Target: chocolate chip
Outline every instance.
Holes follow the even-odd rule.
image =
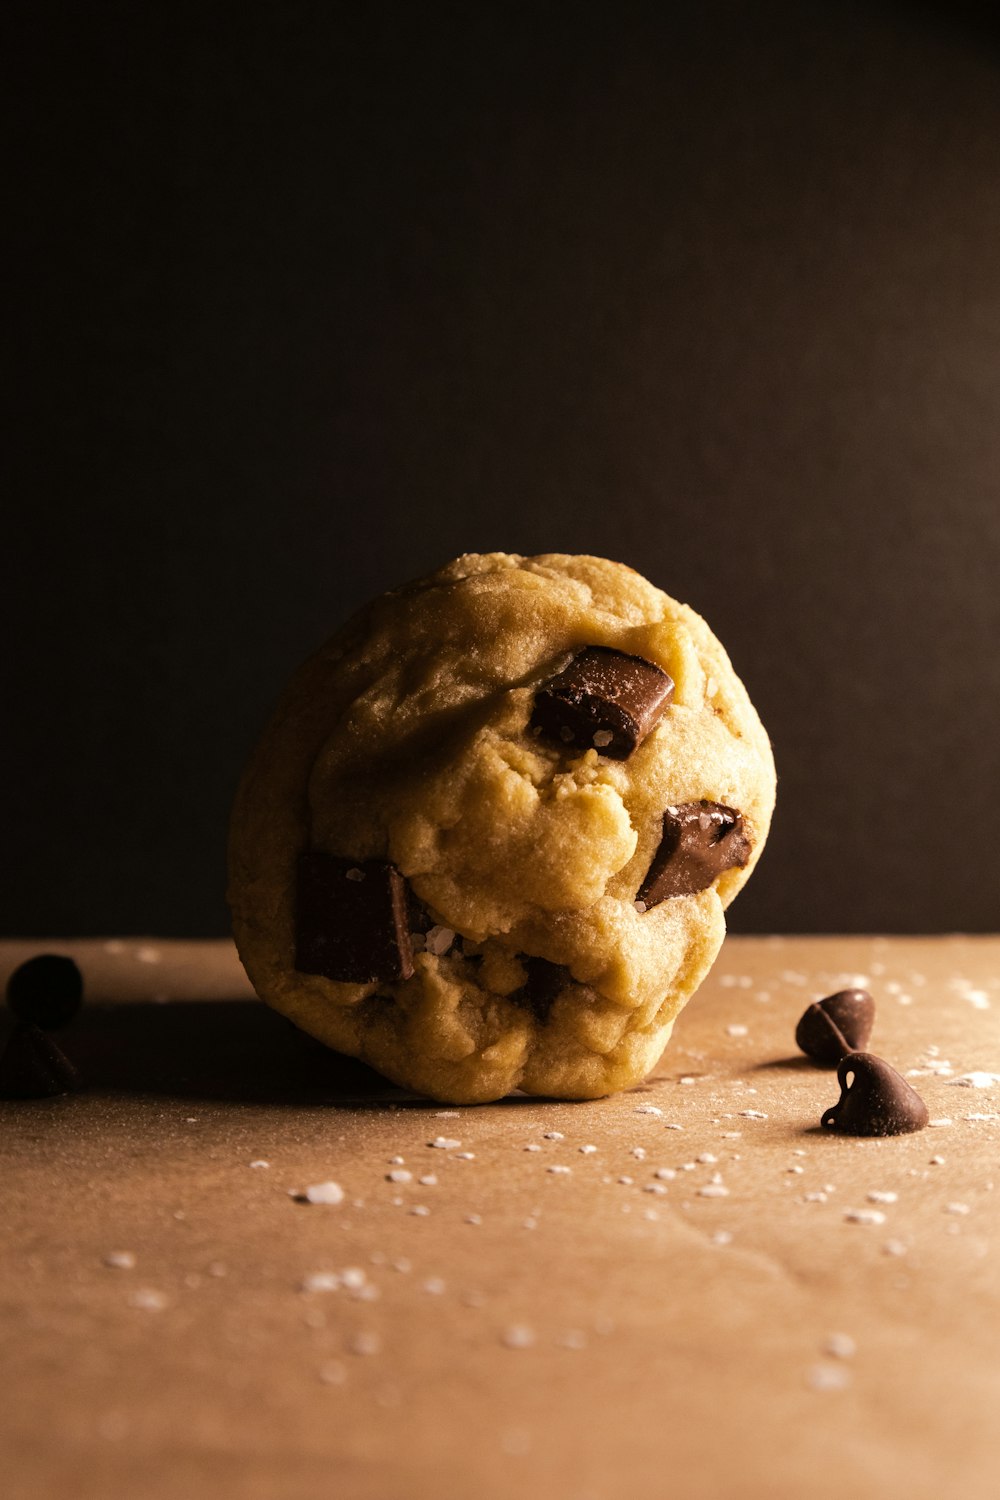
[[[566,966],[553,963],[543,958],[524,955],[519,955],[527,975],[525,984],[508,997],[513,1003],[531,1011],[537,1020],[543,1023],[547,1020],[552,1004],[564,988],[573,981],[570,971]]]
[[[661,841],[637,896],[647,909],[668,898],[694,893],[706,888],[726,869],[745,866],[749,858],[751,846],[745,833],[743,815],[737,810],[704,799],[698,802],[668,808],[664,815]]]
[[[71,1021],[80,1008],[83,994],[83,980],[79,968],[71,958],[54,954],[40,954],[21,964],[9,977],[6,993],[7,1003],[19,1019],[45,1029],[57,1029]]]
[[[866,990],[854,988],[838,992],[810,1005],[799,1020],[795,1033],[796,1043],[805,1054],[818,1063],[834,1066],[849,1052],[863,1050],[871,1037],[875,1013],[875,1001]]]
[[[867,1052],[852,1052],[840,1061],[837,1077],[842,1089],[839,1101],[823,1114],[821,1121],[823,1127],[853,1136],[886,1136],[912,1132],[928,1125],[928,1109],[923,1100],[898,1072],[882,1059]]]
[[[565,669],[538,687],[530,727],[550,739],[582,751],[592,747],[611,759],[626,760],[656,725],[668,706],[674,687],[672,679],[661,668],[643,658],[605,647],[591,646],[579,653]]]
[[[359,983],[405,980],[414,973],[408,922],[410,916],[406,884],[395,866],[385,860],[356,860],[312,851],[299,855],[296,892],[295,966],[300,972],[318,974],[337,981]]]
[[[0,1059],[0,1099],[26,1099],[50,1097],[77,1090],[83,1086],[74,1066],[50,1038],[38,1026],[22,1021],[17,1024]]]

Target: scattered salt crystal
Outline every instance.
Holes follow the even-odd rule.
[[[465,1216],[464,1222],[473,1225],[479,1225],[482,1223],[482,1219],[480,1215],[476,1213],[471,1213]]]
[[[646,1159],[646,1149],[640,1146],[632,1147],[630,1154],[637,1160],[642,1161]]]
[[[659,1167],[654,1174],[655,1178],[662,1180],[673,1180],[676,1176],[676,1169],[665,1167]]]
[[[340,1361],[327,1361],[320,1368],[317,1375],[322,1383],[332,1385],[341,1385],[346,1381],[347,1373],[346,1368]]]
[[[424,1281],[423,1286],[423,1290],[430,1295],[443,1295],[446,1289],[446,1284],[443,1278],[437,1277],[431,1277]]]
[[[395,1155],[389,1159],[390,1165],[399,1166],[404,1164],[405,1158],[400,1155]]]
[[[851,1209],[844,1212],[844,1221],[864,1225],[880,1225],[886,1222],[886,1215],[878,1210]]]
[[[819,1393],[830,1393],[844,1390],[850,1383],[850,1371],[842,1365],[818,1364],[810,1367],[806,1377],[809,1388]]]
[[[898,1194],[894,1191],[871,1190],[866,1195],[869,1202],[883,1204],[890,1204],[898,1201]]]
[[[617,1179],[619,1184],[624,1185],[633,1185],[633,1177],[625,1175],[627,1176],[621,1176]]]
[[[420,1204],[412,1206],[409,1211],[412,1216],[424,1217],[429,1216],[430,1212],[429,1208],[424,1205],[418,1205]]]
[[[984,1089],[994,1087],[1000,1080],[1000,1073],[989,1072],[981,1070],[976,1070],[949,1080],[949,1085],[970,1088]]]
[[[381,1336],[373,1330],[362,1330],[354,1334],[348,1345],[350,1352],[360,1356],[374,1356],[381,1352],[382,1346]]]
[[[696,1084],[697,1080],[693,1075],[685,1075],[680,1077],[678,1081],[680,1085],[690,1086]]]
[[[826,1339],[823,1349],[823,1353],[831,1357],[839,1359],[850,1359],[856,1354],[856,1342],[850,1335],[843,1333],[831,1333]]]
[[[305,1293],[324,1292],[332,1292],[338,1290],[341,1285],[341,1277],[335,1272],[316,1272],[305,1276],[299,1284],[299,1290]]]
[[[426,950],[434,956],[442,956],[447,953],[454,941],[456,934],[454,930],[443,926],[434,926],[427,932],[425,940]]]
[[[459,1148],[463,1144],[459,1140],[439,1135],[427,1143],[429,1147],[446,1150],[451,1150]]]
[[[559,1131],[549,1131],[544,1133],[543,1139],[560,1141],[564,1139],[564,1134]]]
[[[393,1183],[407,1183],[412,1181],[412,1172],[404,1168],[397,1168],[386,1174],[386,1180]]]
[[[814,1191],[804,1195],[803,1202],[816,1202],[825,1203],[828,1198],[827,1192],[819,1191]]]
[[[419,1177],[418,1181],[420,1185],[429,1186],[438,1185],[438,1179],[435,1174],[424,1174]]]
[[[995,1121],[1000,1119],[1000,1115],[996,1113],[981,1113],[977,1112],[964,1115],[965,1120],[970,1121]]]
[[[738,1112],[741,1117],[755,1119],[767,1119],[768,1115],[761,1111],[751,1109]]]
[[[929,1163],[930,1165],[939,1166],[945,1165],[945,1157],[938,1155],[936,1155],[931,1158]]]
[[[570,1175],[572,1170],[569,1166],[560,1164],[552,1164],[547,1169],[548,1173],[554,1175]]]
[[[110,1251],[104,1257],[104,1264],[111,1268],[126,1270],[134,1269],[136,1263],[136,1255],[130,1251]]]
[[[696,1162],[703,1164],[713,1164],[717,1162],[718,1158],[713,1154],[709,1152],[700,1153],[696,1158]]]
[[[501,1335],[501,1341],[505,1347],[512,1349],[523,1349],[532,1347],[536,1342],[536,1333],[528,1324],[513,1324],[504,1329]]]
[[[722,1184],[714,1182],[697,1188],[697,1195],[706,1198],[720,1198],[729,1196],[729,1189]]]
[[[597,1146],[592,1144],[584,1144],[578,1148],[580,1154],[588,1155],[596,1153],[597,1149]]]
[[[599,730],[593,734],[593,745],[598,748],[604,748],[612,742],[613,736],[612,731],[606,730]]]
[[[539,1152],[542,1150],[541,1146],[535,1143],[529,1143],[523,1147],[523,1150],[530,1152]]]
[[[362,1267],[351,1266],[344,1269],[340,1274],[341,1283],[349,1289],[355,1290],[363,1286],[367,1280],[367,1274]]]
[[[456,1153],[456,1159],[463,1160],[468,1160],[470,1161],[475,1159],[474,1153],[467,1151],[460,1151]]]
[[[939,1128],[947,1127],[953,1125],[953,1120],[949,1117],[942,1117],[929,1120],[929,1126]]]
[[[128,1300],[130,1305],[138,1309],[150,1311],[162,1311],[168,1306],[168,1298],[163,1292],[147,1288],[140,1288],[131,1293]]]
[[[345,1195],[343,1188],[333,1180],[308,1186],[302,1194],[292,1194],[312,1204],[338,1205],[343,1202]]]
[[[730,1131],[728,1132],[724,1132],[722,1138],[728,1140],[742,1139],[742,1131]]]
[[[634,1113],[660,1117],[663,1113],[662,1109],[654,1105],[646,1104],[635,1106]]]
[[[786,1173],[794,1175],[802,1175],[805,1169],[800,1164],[793,1164],[786,1168]]]
[[[731,1037],[736,1038],[748,1036],[748,1027],[741,1024],[731,1024],[726,1027],[727,1034]]]
[[[711,1243],[717,1246],[725,1246],[732,1243],[733,1236],[731,1232],[727,1230],[718,1230],[711,1235]]]
[[[249,1164],[250,1168],[255,1169],[266,1169],[270,1167],[270,1162],[263,1159],[254,1159]]]
[[[660,1195],[667,1195],[668,1189],[659,1182],[653,1182],[645,1185],[643,1191],[649,1194]]]
[[[664,1122],[663,1128],[667,1130],[678,1131],[683,1131],[683,1125],[676,1123],[672,1123]]]
[[[959,1202],[953,1202],[946,1205],[945,1212],[955,1215],[967,1215],[970,1211],[970,1205]]]

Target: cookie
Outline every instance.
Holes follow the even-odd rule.
[[[465,555],[428,577],[374,600],[296,673],[243,774],[231,822],[229,896],[238,951],[257,994],[308,1033],[411,1089],[448,1103],[495,1100],[513,1090],[561,1098],[596,1098],[640,1082],[661,1055],[677,1014],[705,977],[725,936],[724,910],[748,877],[764,846],[774,802],[775,774],[768,737],[722,647],[699,616],[623,565],[587,556]]]

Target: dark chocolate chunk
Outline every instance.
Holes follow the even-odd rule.
[[[886,1136],[912,1132],[928,1125],[928,1109],[923,1100],[898,1072],[882,1059],[867,1052],[852,1052],[840,1061],[837,1077],[842,1089],[838,1103],[823,1113],[821,1121],[823,1127],[845,1134],[857,1136]]]
[[[83,980],[79,968],[71,958],[54,954],[40,954],[21,964],[9,977],[6,993],[7,1003],[20,1020],[45,1029],[57,1029],[71,1021],[80,1008],[83,994]]]
[[[752,848],[744,830],[743,816],[739,811],[707,800],[696,802],[668,808],[664,815],[662,839],[636,897],[648,908],[668,898],[694,893],[706,888],[726,869],[746,866]]]
[[[37,1026],[23,1021],[16,1024],[0,1060],[0,1099],[26,1099],[50,1097],[77,1090],[83,1086],[74,1066],[50,1038]]]
[[[854,988],[838,992],[810,1005],[799,1020],[795,1034],[796,1043],[805,1054],[819,1064],[834,1066],[849,1052],[862,1050],[867,1046],[874,1025],[875,1001],[866,990]]]
[[[593,646],[582,650],[565,669],[538,687],[530,727],[550,739],[582,751],[592,747],[611,759],[626,760],[655,726],[666,709],[673,694],[674,682],[664,670],[643,658],[605,647]]]
[[[527,976],[525,984],[508,997],[513,1003],[531,1011],[539,1023],[547,1021],[552,1004],[564,988],[572,982],[572,976],[568,968],[539,957],[519,955]]]
[[[390,982],[408,979],[414,973],[406,883],[393,864],[380,860],[359,860],[307,851],[299,856],[296,893],[295,966],[299,971],[351,983]]]

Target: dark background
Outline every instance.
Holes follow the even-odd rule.
[[[223,835],[239,766],[291,668],[368,596],[469,549],[590,551],[627,561],[704,614],[729,648],[774,739],[781,783],[771,847],[730,924],[742,931],[994,930],[1000,916],[1000,57],[992,7],[701,0],[670,4],[247,4],[226,9],[98,4],[60,8],[43,3],[13,8],[14,169],[4,210],[22,265],[10,282],[13,428],[4,531],[4,930],[31,935],[225,931]]]

